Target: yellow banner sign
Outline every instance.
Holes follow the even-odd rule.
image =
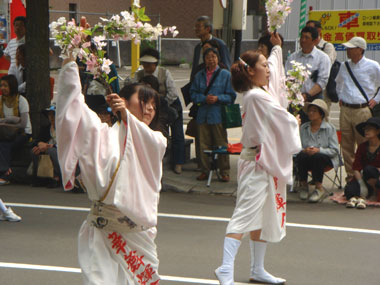
[[[339,46],[339,44],[349,41],[352,37],[357,36],[364,38],[367,42],[369,50],[380,50],[380,9],[375,10],[348,10],[326,11],[309,11],[309,20],[313,20],[320,21],[323,29],[322,34],[323,39]]]

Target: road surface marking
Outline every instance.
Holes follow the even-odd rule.
[[[328,230],[335,231],[350,232],[380,235],[380,230],[363,229],[357,228],[342,227],[321,225],[304,224],[294,223],[285,223],[289,227],[304,228],[311,229]],[[51,205],[25,204],[23,203],[4,203],[8,206],[15,207],[34,208],[56,210],[63,210],[76,211],[87,212],[91,209],[82,207],[74,207]],[[186,215],[180,214],[158,213],[158,217],[169,218],[185,219],[194,220],[213,221],[224,222],[229,222],[230,218],[214,217],[206,216]]]

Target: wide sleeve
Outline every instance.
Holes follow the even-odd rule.
[[[265,92],[257,88],[250,91],[252,93],[244,103],[245,106],[243,116],[243,131],[242,142],[245,147],[253,147],[261,144],[261,152],[257,162],[264,169],[273,176],[288,183],[292,183],[292,156],[301,150],[301,143],[299,133],[298,123],[294,116],[289,113],[286,109],[282,108],[274,98]]]
[[[56,121],[58,156],[62,174],[63,183],[65,190],[69,190],[74,186],[75,172],[78,162],[80,162],[81,174],[87,188],[92,188],[101,191],[108,186],[110,179],[116,168],[120,156],[122,141],[126,134],[119,135],[119,129],[117,126],[111,130],[107,125],[102,123],[96,114],[90,110],[84,101],[84,97],[81,93],[81,87],[78,68],[76,62],[70,62],[63,67],[60,73],[58,83],[58,91]],[[96,194],[101,196],[101,192]],[[93,197],[92,198],[97,199],[100,197]]]
[[[288,104],[287,94],[285,87],[285,79],[286,81],[285,71],[283,66],[283,62],[282,49],[279,45],[275,45],[272,49],[271,53],[268,59],[268,64],[270,72],[269,85],[269,92],[278,99],[279,102],[282,107],[287,108]]]

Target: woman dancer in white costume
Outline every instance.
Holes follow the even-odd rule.
[[[69,190],[74,186],[75,170],[79,161],[81,172],[81,179],[92,202],[91,210],[79,233],[78,256],[84,279],[84,284],[159,284],[158,261],[155,242],[158,204],[162,173],[162,160],[166,147],[166,140],[160,132],[153,131],[149,126],[155,120],[158,107],[158,96],[153,89],[140,85],[127,86],[120,91],[120,97],[114,93],[106,98],[114,113],[120,112],[121,122],[110,127],[101,121],[95,113],[88,108],[81,93],[81,85],[77,65],[73,59],[65,59],[59,76],[56,121],[57,129],[58,153],[64,188]]]
[[[270,77],[267,59],[262,55],[253,51],[247,51],[242,55],[240,60],[231,66],[232,83],[235,90],[243,93],[243,127],[241,140],[243,148],[238,164],[238,184],[237,201],[233,215],[228,225],[224,242],[223,261],[221,266],[214,271],[221,285],[229,285],[234,284],[234,260],[244,234],[250,233],[251,260],[250,281],[272,284],[283,284],[287,280],[280,278],[274,277],[264,269],[264,260],[267,244],[266,242],[278,242],[285,236],[286,210],[286,184],[292,182],[292,155],[298,153],[301,149],[297,119],[284,108],[275,94],[269,93],[263,88],[268,85]],[[270,90],[278,90],[275,85],[284,84],[279,81],[272,81]],[[280,47],[276,47],[275,51],[279,54]],[[284,68],[279,64],[276,68]],[[276,45],[282,42],[277,40]],[[277,76],[270,79],[278,78]]]

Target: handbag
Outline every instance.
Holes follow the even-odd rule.
[[[54,171],[53,164],[48,154],[41,154],[40,153],[39,160],[37,171],[37,175],[38,177],[49,178],[53,178],[54,176]]]
[[[345,65],[346,67],[351,77],[351,78],[363,96],[366,100],[369,105],[369,100],[367,95],[354,75],[347,61],[346,60]],[[370,108],[370,110],[373,117],[373,109]]]
[[[229,105],[223,105],[221,106],[222,110],[222,123],[224,128],[232,128],[241,127],[242,125],[242,120],[240,110],[240,105],[238,104],[231,104]]]
[[[197,137],[198,135],[198,125],[195,118],[193,118],[188,122],[185,134],[192,137]]]
[[[13,141],[19,133],[21,133],[20,129],[16,127],[8,126],[0,126],[0,141]]]

